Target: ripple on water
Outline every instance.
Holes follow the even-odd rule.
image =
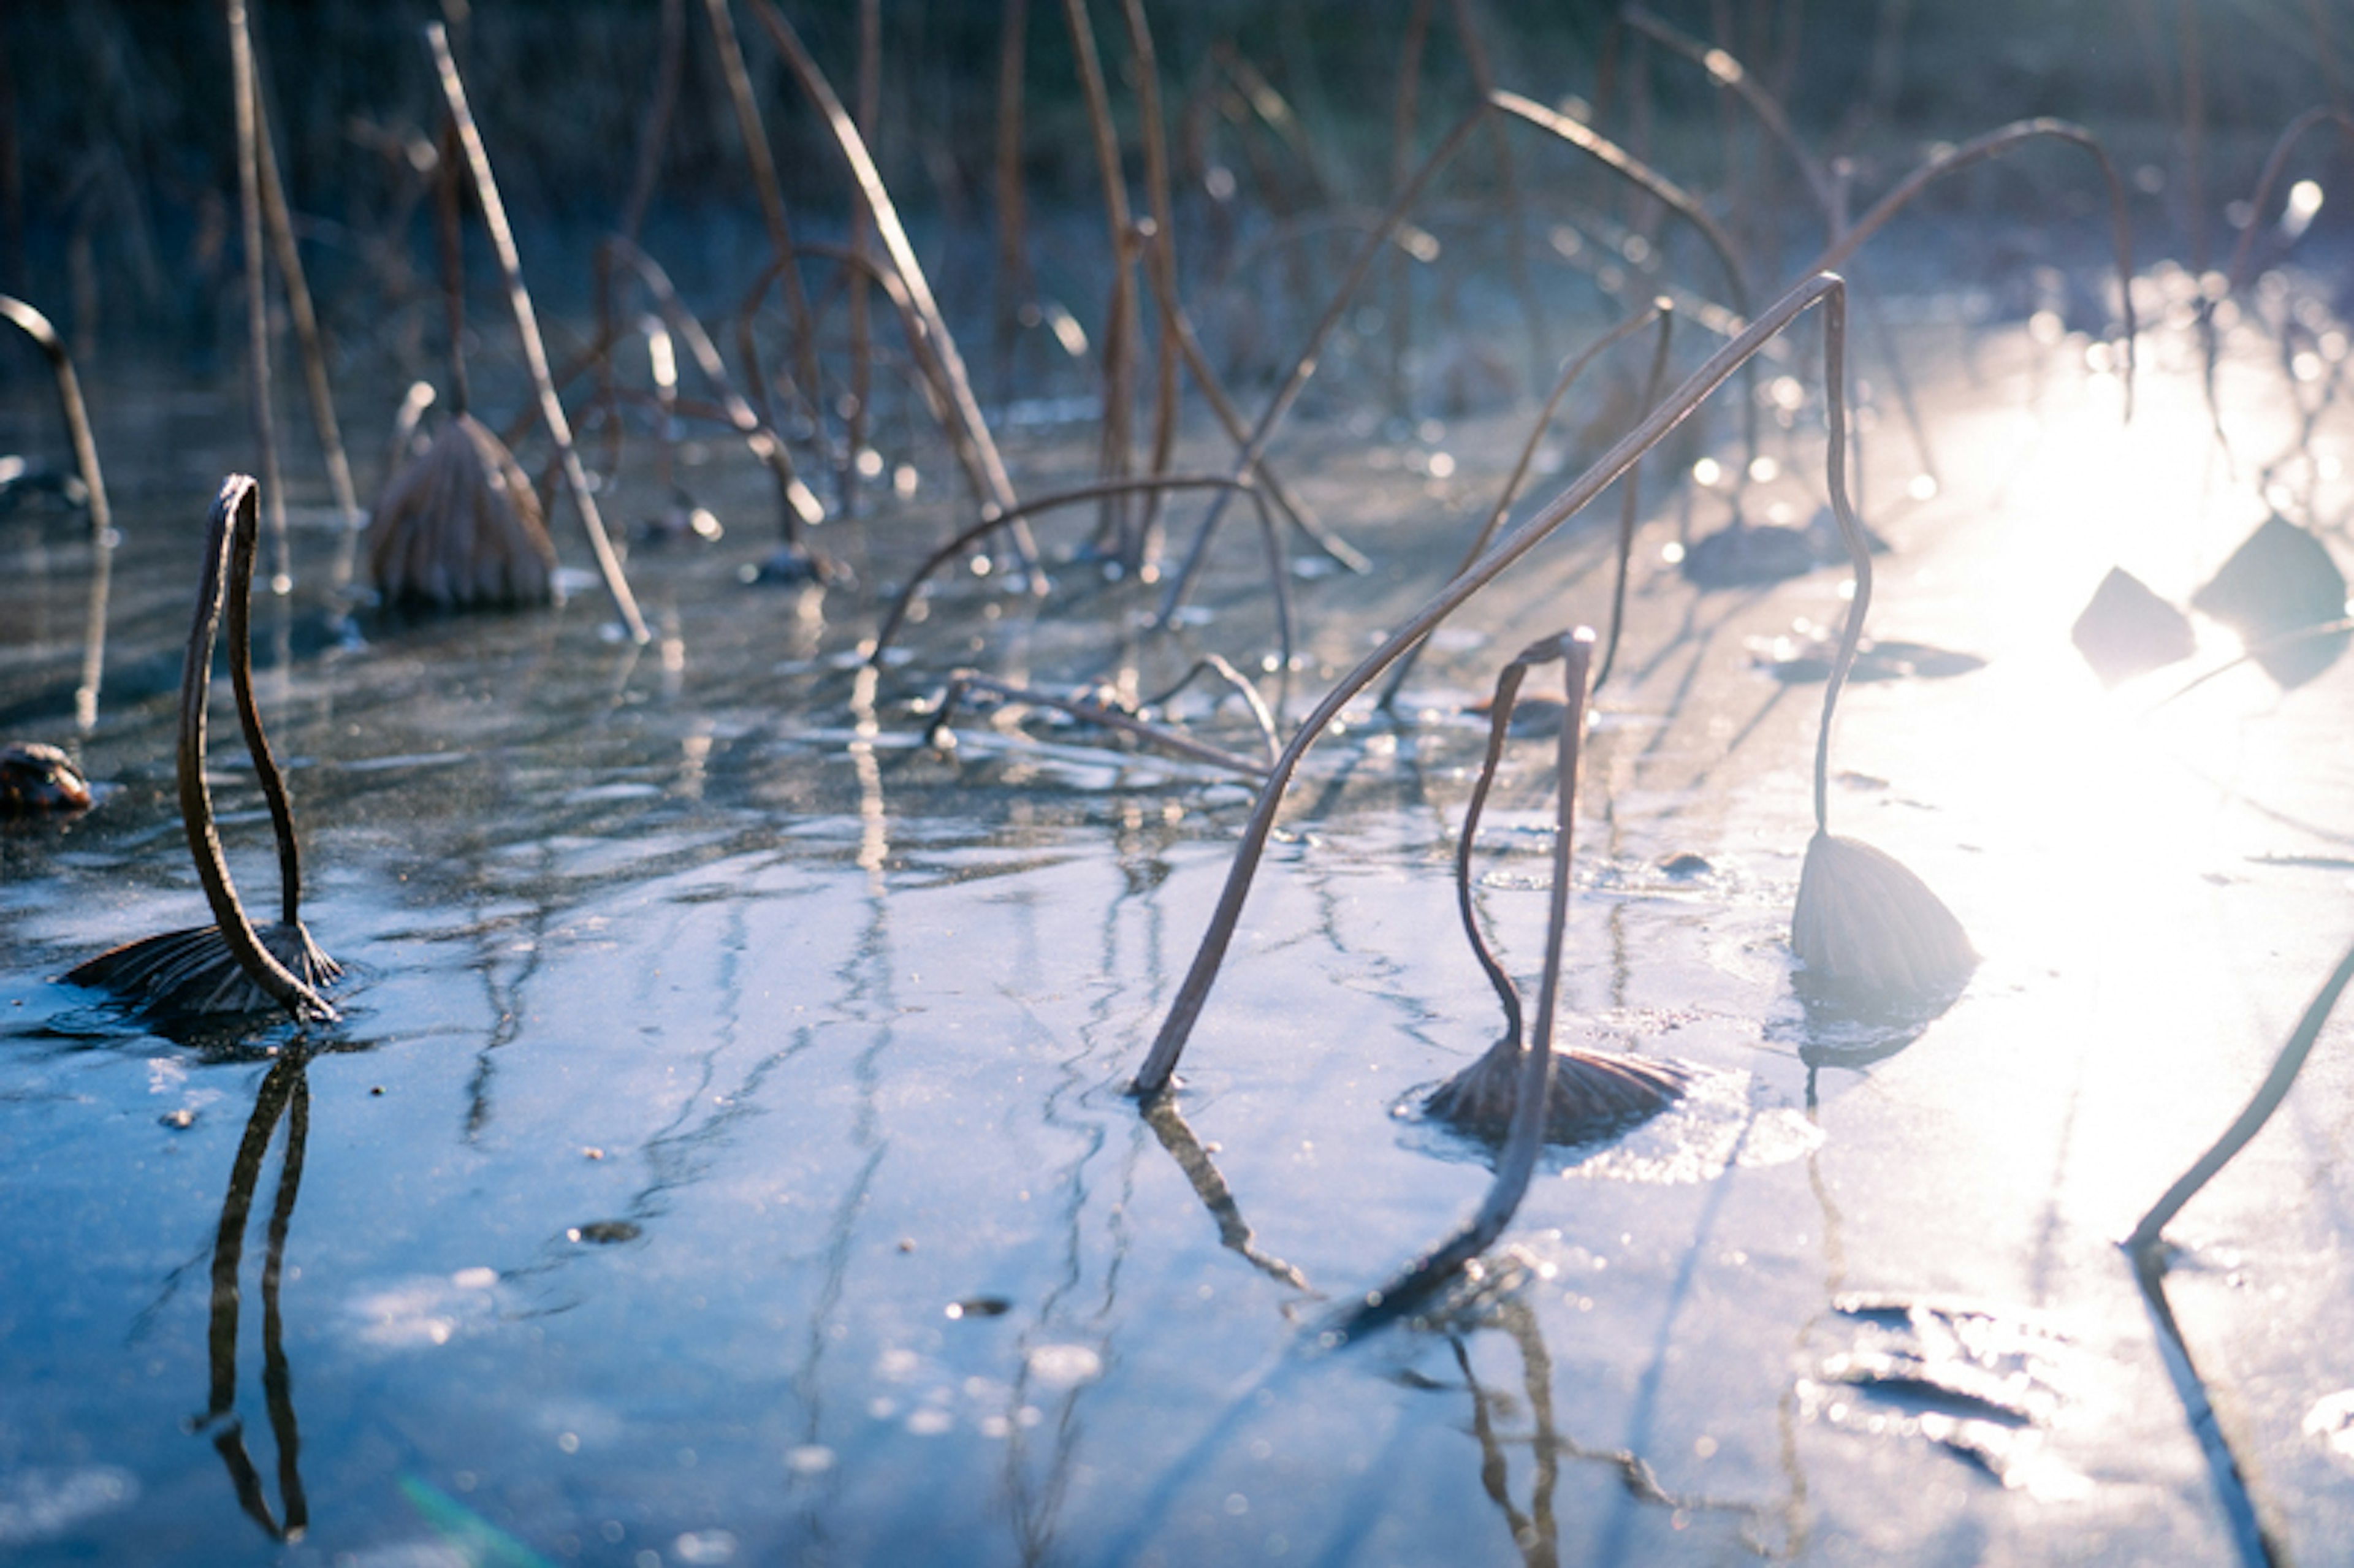
[[[138,1495],[137,1480],[127,1471],[110,1465],[73,1467],[37,1467],[0,1474],[0,1545],[23,1544],[58,1535],[80,1522],[129,1503]]]

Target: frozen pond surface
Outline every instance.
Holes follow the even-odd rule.
[[[2117,1240],[2239,1108],[2354,926],[2354,673],[2342,662],[2286,694],[2247,665],[2153,713],[2153,703],[2234,651],[2211,622],[2196,660],[2105,693],[2069,644],[2069,625],[2112,564],[2180,604],[2265,514],[2255,471],[2296,439],[2280,366],[2253,340],[2225,370],[2239,476],[2209,440],[2190,333],[2153,332],[2134,425],[2081,341],[1918,322],[1906,334],[1943,488],[1908,496],[1919,460],[1891,411],[1869,438],[1866,519],[1890,540],[1870,632],[1983,657],[1968,674],[1856,685],[1840,709],[1832,823],[1910,864],[1961,916],[1986,962],[1942,1017],[1874,1031],[1813,1019],[1793,993],[1786,924],[1806,842],[1817,685],[1783,686],[1754,661],[1840,614],[1840,569],[1757,590],[1697,591],[1659,547],[1723,521],[1722,492],[1673,496],[1643,534],[1628,639],[1590,748],[1570,934],[1567,1039],[1680,1058],[1703,1073],[1687,1103],[1613,1145],[1556,1154],[1455,1311],[1328,1351],[1322,1326],[1473,1206],[1488,1180],[1476,1151],[1394,1112],[1494,1039],[1493,1004],[1454,927],[1447,861],[1484,731],[1459,713],[1524,641],[1607,612],[1606,502],[1465,614],[1416,671],[1404,728],[1366,716],[1314,753],[1188,1056],[1174,1113],[1144,1118],[1124,1093],[1207,918],[1250,792],[1193,764],[1119,750],[1087,728],[962,718],[953,760],[927,749],[909,704],[960,662],[1066,688],[1102,673],[1148,600],[1066,578],[1044,609],[964,578],[938,596],[871,696],[852,671],[873,592],[740,587],[766,542],[758,474],[715,456],[704,498],[731,523],[721,546],[632,558],[658,641],[640,653],[607,640],[593,589],[560,613],[328,632],[325,514],[297,511],[302,590],[257,611],[264,705],[307,833],[310,927],[349,969],[340,1025],[163,1036],[53,977],[104,946],[201,918],[170,788],[172,705],[211,469],[166,435],[191,406],[159,400],[99,432],[125,491],[110,693],[81,758],[110,790],[89,814],[0,835],[0,1127],[11,1227],[0,1261],[0,1554],[16,1563],[1251,1563],[2222,1562],[2234,1534]],[[2354,1033],[2336,1023],[2274,1126],[2175,1223],[2174,1308],[2269,1528],[2299,1561],[2327,1561],[2354,1532]],[[1287,470],[1377,570],[1296,583],[1310,649],[1293,711],[1432,588],[1510,461],[1524,413],[1447,429],[1450,480],[1338,429],[1303,431]],[[10,738],[66,739],[87,555],[69,516],[0,518],[0,703]],[[1547,750],[1518,742],[1483,835],[1481,897],[1511,968],[1534,969],[1543,922]],[[2346,563],[2348,419],[2336,410],[2269,480]],[[267,816],[224,716],[213,749],[225,833],[249,900],[267,896]],[[1242,528],[1194,645],[1241,656],[1268,639]],[[1820,503],[1819,442],[1789,437],[1752,503],[1806,523]],[[920,511],[875,524],[861,580],[896,581],[939,527]],[[1232,705],[1203,731],[1249,749]],[[1147,687],[1184,661],[1146,642]]]

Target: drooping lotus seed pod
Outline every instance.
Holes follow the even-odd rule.
[[[1818,831],[1808,849],[1793,914],[1791,941],[1809,989],[1858,1001],[1924,1001],[1953,994],[1966,982],[1979,960],[1957,918],[1922,880],[1891,855],[1867,843]]]
[[[2190,657],[2197,646],[2189,620],[2181,611],[2124,569],[2112,567],[2072,628],[2072,641],[2105,686],[2114,686],[2135,676]]]
[[[371,576],[383,602],[453,609],[545,604],[554,600],[557,556],[536,493],[504,443],[472,415],[462,414],[450,420],[427,451],[398,471],[387,485],[371,522],[369,553]]]

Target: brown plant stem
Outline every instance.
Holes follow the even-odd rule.
[[[231,661],[240,717],[270,805],[273,827],[281,832],[281,901],[291,920],[299,894],[298,858],[284,806],[283,786],[255,719],[248,719],[251,696],[244,604],[260,525],[256,482],[247,475],[233,475],[224,482],[208,518],[206,553],[196,616],[184,663],[176,775],[179,806],[200,882],[222,938],[244,971],[298,1022],[333,1021],[338,1014],[320,994],[278,960],[260,941],[235,890],[219,841],[211,800],[204,777],[212,660],[226,597],[232,622]],[[232,553],[246,572],[229,579]]]
[[[1364,1296],[1364,1311],[1350,1314],[1349,1328],[1395,1316],[1445,1283],[1502,1234],[1524,1196],[1544,1140],[1554,1063],[1554,1039],[1569,901],[1577,775],[1592,654],[1592,632],[1582,629],[1543,640],[1521,652],[1509,668],[1510,688],[1500,679],[1487,780],[1500,746],[1520,678],[1533,664],[1561,660],[1564,665],[1564,705],[1557,744],[1557,810],[1543,964],[1532,1034],[1522,1053],[1510,1129],[1490,1192],[1471,1218],[1402,1271],[1391,1283]],[[1476,818],[1467,821],[1458,857],[1458,897],[1467,930],[1517,1030],[1520,1014],[1513,989],[1479,937],[1469,902],[1468,871]]]
[[[1000,400],[1010,397],[1013,354],[1022,326],[1022,313],[1032,293],[1024,235],[1024,203],[1021,167],[1024,59],[1028,8],[1026,0],[1005,0],[1001,26],[994,141],[995,235],[997,249],[997,272],[995,281],[995,367]]]
[[[113,535],[110,504],[78,376],[66,344],[46,316],[27,302],[0,294],[0,314],[33,340],[48,363],[78,471],[88,493],[93,557],[92,577],[89,596],[82,672],[76,694],[76,726],[86,733],[95,726],[103,672]]]
[[[2084,127],[2063,120],[2046,117],[2016,122],[1950,148],[1916,167],[1847,228],[1808,265],[1812,274],[1836,270],[1868,239],[1930,185],[1950,174],[2003,154],[2029,141],[2047,137],[2083,146],[2095,160],[2109,193],[2113,247],[2116,263],[2126,334],[2125,409],[2128,421],[2133,410],[2137,334],[2137,315],[2132,295],[2133,257],[2131,229],[2124,185],[2101,142]]]
[[[1503,126],[1491,119],[1488,126],[1497,170],[1505,228],[1506,266],[1510,284],[1521,306],[1527,333],[1531,386],[1541,385],[1547,367],[1554,363],[1548,323],[1536,294],[1529,267],[1524,208],[1511,146]],[[1495,91],[1494,75],[1469,0],[1451,0],[1451,10],[1458,37],[1478,95],[1485,101]]]
[[[1148,474],[1157,480],[1169,472],[1180,416],[1179,299],[1169,154],[1159,85],[1157,56],[1142,0],[1123,0],[1140,121],[1150,228],[1140,226],[1147,274],[1154,288],[1159,328],[1155,352],[1154,408]],[[1163,492],[1146,493],[1144,515],[1139,532],[1138,565],[1153,564],[1159,553]]]
[[[245,64],[255,73],[252,88],[256,121],[259,188],[268,238],[279,270],[304,373],[306,391],[333,496],[345,525],[344,547],[339,553],[339,575],[347,576],[351,547],[363,525],[351,471],[335,411],[322,333],[293,230],[270,132],[267,96],[262,90],[257,58],[249,47]]]
[[[684,307],[664,270],[627,238],[616,236],[606,241],[606,251],[628,265],[655,299],[658,309],[673,334],[684,342],[701,374],[719,397],[725,420],[743,437],[750,452],[770,470],[779,489],[784,543],[789,549],[804,550],[804,528],[822,522],[822,508],[798,475],[781,435],[759,417],[732,384],[719,351],[698,319]]]
[[[1619,324],[1565,362],[1519,454],[1512,471],[1448,580],[1458,577],[1480,557],[1516,501],[1537,450],[1563,399],[1585,369],[1603,354],[1667,315],[1674,307],[1664,296]],[[1418,644],[1399,658],[1376,704],[1384,711],[1393,711],[1405,682],[1421,656],[1424,645]],[[1667,330],[1662,324],[1662,353]],[[1615,620],[1611,645],[1616,647]]]
[[[1134,273],[1131,265],[1134,230],[1117,133],[1095,37],[1084,0],[1064,0],[1064,12],[1071,39],[1103,194],[1113,272],[1101,340],[1102,411],[1099,425],[1098,477],[1108,483],[1126,478],[1130,470],[1134,396],[1133,367],[1137,350]],[[1109,496],[1102,503],[1097,541],[1121,560],[1134,564],[1141,558],[1137,541],[1129,536],[1125,496]]]
[[[1613,669],[1621,637],[1634,537],[1639,519],[1641,464],[1639,461],[1629,468],[1623,482],[1617,557],[1607,641],[1592,684],[1597,694]],[[1651,362],[1647,371],[1638,409],[1646,415],[1658,400],[1667,369],[1673,315],[1668,301],[1657,302],[1659,323]]]
[[[2354,948],[2349,948],[2313,999],[2264,1079],[2245,1107],[2216,1142],[2176,1181],[2143,1217],[2125,1244],[2138,1260],[2154,1255],[2165,1226],[2253,1139],[2280,1106],[2296,1081],[2344,990],[2354,978]]]
[[[652,94],[641,125],[637,164],[620,220],[619,230],[633,242],[639,238],[661,171],[684,74],[685,31],[684,0],[661,0],[660,46]]]
[[[249,392],[252,428],[266,487],[273,559],[272,591],[282,593],[291,590],[291,546],[286,522],[271,393],[270,328],[260,181],[258,76],[254,67],[245,0],[223,0],[230,37],[239,191],[240,231],[248,321]]]
[[[964,670],[954,673],[926,729],[927,743],[938,748],[966,691],[979,689],[1026,704],[1049,707],[1102,726],[1118,730],[1165,752],[1255,779],[1266,776],[1267,765],[1184,736],[1106,705],[1083,698],[1059,697],[975,671]]]
[[[705,0],[707,18],[742,139],[776,260],[784,267],[781,281],[794,335],[798,371],[814,431],[823,431],[824,420],[814,318],[802,282],[790,262],[795,248],[768,138],[762,124],[728,0]]]
[[[1389,665],[1601,493],[1794,319],[1819,302],[1824,305],[1827,323],[1843,321],[1844,284],[1836,275],[1823,274],[1805,281],[1784,295],[1695,371],[1662,403],[1566,488],[1415,614],[1333,687],[1303,721],[1271,772],[1244,833],[1208,927],[1132,1089],[1140,1097],[1166,1090],[1233,938],[1285,791],[1307,752],[1347,704],[1377,679]],[[1837,509],[1846,506],[1844,473],[1834,464],[1825,475]],[[1843,438],[1844,399],[1835,397],[1828,402],[1834,432]],[[1826,331],[1827,360],[1833,334]]]
[[[917,358],[938,380],[939,391],[960,424],[977,466],[976,487],[982,503],[1002,513],[1013,512],[1020,503],[971,389],[962,361],[893,203],[861,135],[798,35],[770,0],[751,0],[754,11],[789,62],[802,89],[825,121],[875,220],[880,238],[924,327]],[[1018,517],[1008,524],[1008,534],[1034,593],[1045,588],[1034,539]]]
[[[476,196],[506,281],[511,305],[545,423],[558,451],[562,478],[571,496],[610,595],[631,641],[642,647],[652,640],[600,517],[572,439],[570,425],[555,388],[514,238],[482,139],[473,121],[445,28],[436,22],[426,25],[426,39],[436,61],[440,83],[470,166]]]
[[[1009,518],[1017,521],[1067,506],[1100,501],[1108,494],[1135,495],[1158,491],[1204,489],[1250,490],[1249,482],[1221,474],[1173,474],[1156,479],[1128,480],[1088,485],[1030,500],[1008,514],[988,516],[960,531],[933,550],[908,577],[879,627],[865,662],[880,671],[885,652],[893,643],[925,581],[957,555],[1002,525]]]

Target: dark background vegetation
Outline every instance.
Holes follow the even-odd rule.
[[[1865,196],[1883,187],[1934,140],[1957,140],[2027,114],[2070,116],[2103,135],[2135,186],[2140,254],[2215,258],[2232,238],[2223,215],[2290,114],[2344,98],[2354,14],[2339,0],[1659,0],[1659,13],[1744,59],[1819,153],[1853,156]],[[166,354],[205,367],[238,354],[238,225],[226,32],[220,6],[200,0],[0,0],[0,286],[49,311],[83,355]],[[1151,6],[1188,255],[1317,209],[1378,207],[1394,178],[1393,111],[1412,0],[1165,0]],[[439,105],[418,29],[441,8],[408,0],[256,0],[255,17],[278,144],[329,326],[349,355],[429,294],[432,210],[419,166]],[[589,249],[626,206],[663,43],[657,0],[475,0],[461,27],[472,89],[538,290],[559,312],[586,299]],[[1805,259],[1820,235],[1787,164],[1693,67],[1633,37],[1602,4],[1484,4],[1467,7],[1501,85],[1553,103],[1569,99],[1725,216],[1768,283]],[[995,0],[884,4],[878,161],[932,259],[952,318],[991,309],[998,62],[1008,8]],[[644,238],[700,306],[726,312],[758,268],[767,244],[700,0],[688,0],[684,77]],[[1091,326],[1103,300],[1098,185],[1061,5],[1029,0],[1021,163],[1036,267]],[[850,192],[839,157],[761,30],[740,4],[736,13],[795,223],[822,237],[846,222]],[[2097,185],[2054,151],[1945,185],[1921,216],[2039,224],[2096,215]],[[1425,147],[1473,96],[1452,5],[1437,0],[1422,65],[1418,124]],[[796,0],[786,8],[845,98],[857,77],[855,0]],[[1127,44],[1119,8],[1096,0],[1094,17],[1134,183],[1140,172]],[[1568,189],[1642,222],[1617,189],[1563,154],[1521,156],[1531,190]],[[1466,155],[1447,179],[1450,199],[1475,199],[1493,188],[1491,161]],[[1243,87],[1255,72],[1281,95],[1296,134],[1255,111]],[[2343,162],[2340,146],[2317,135],[2302,162],[2318,172]],[[1214,168],[1233,174],[1233,196],[1217,200]]]

